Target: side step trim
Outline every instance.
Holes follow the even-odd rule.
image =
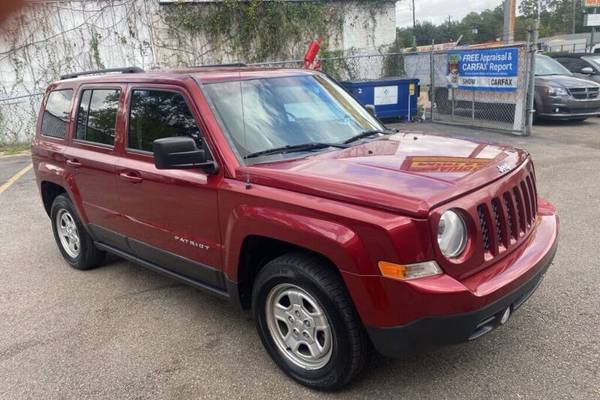
[[[95,246],[99,249],[116,255],[129,261],[166,276],[177,280],[181,282],[225,300],[230,300],[230,296],[228,292],[213,287],[196,281],[185,276],[181,275],[150,262],[146,261],[128,253],[108,245],[98,242],[94,242]]]

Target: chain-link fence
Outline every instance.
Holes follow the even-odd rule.
[[[454,124],[506,131],[519,134],[526,134],[527,112],[527,95],[531,54],[527,50],[525,45],[498,46],[475,49],[471,48],[405,55],[405,61],[407,75],[420,79],[423,95],[428,98],[420,100],[426,105],[428,118],[435,122]]]
[[[406,53],[362,54],[320,58],[321,70],[341,81],[397,78],[402,79],[419,79],[421,87],[418,103],[418,117],[437,122],[496,129],[522,134],[526,133],[527,93],[530,59],[526,45],[475,49]],[[0,98],[0,145],[30,140],[33,134],[42,93]],[[256,66],[283,68],[303,68],[304,60],[287,60],[250,64]],[[470,71],[465,69],[461,58],[472,61],[469,68],[480,68],[484,57],[486,66],[504,70],[492,71]],[[496,61],[488,62],[493,57]]]
[[[404,65],[403,61],[405,53],[382,53],[380,54],[368,54],[335,56],[337,57],[327,56],[319,59],[320,66],[320,70],[341,81],[352,80],[362,80],[379,79],[392,77],[405,78]],[[288,60],[248,64],[252,66],[284,68],[302,68],[304,64],[304,60]]]
[[[421,87],[418,106],[421,111],[419,116],[437,122],[500,130],[518,134],[526,134],[527,112],[527,94],[530,60],[530,54],[524,44],[508,46],[497,46],[474,49],[469,48],[457,50],[407,53],[390,53],[329,57],[321,58],[321,70],[340,80],[362,80],[392,78],[411,79],[419,79]],[[303,64],[302,59],[254,64],[255,66],[301,68]]]
[[[36,120],[43,93],[29,94],[0,98],[0,145],[8,145],[18,143],[23,143],[31,140],[35,132]]]

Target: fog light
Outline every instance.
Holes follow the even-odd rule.
[[[560,108],[555,108],[554,112],[557,113],[561,112],[560,111]]]
[[[441,274],[442,271],[435,261],[404,265],[381,261],[378,264],[379,270],[384,277],[400,280],[408,280],[437,275]]]

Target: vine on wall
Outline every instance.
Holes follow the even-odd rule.
[[[179,3],[169,7],[165,21],[169,26],[180,27],[193,34],[206,36],[213,45],[248,62],[256,62],[302,56],[298,52],[305,49],[307,41],[319,35],[327,39],[326,45],[339,41],[344,14],[339,6],[335,7],[325,2],[285,2],[253,0],[242,2],[231,0],[226,0],[221,3],[205,4],[190,4]]]

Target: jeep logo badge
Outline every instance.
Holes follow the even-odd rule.
[[[500,174],[503,174],[510,171],[511,168],[510,167],[507,163],[504,163],[499,165],[498,164],[497,168]]]

